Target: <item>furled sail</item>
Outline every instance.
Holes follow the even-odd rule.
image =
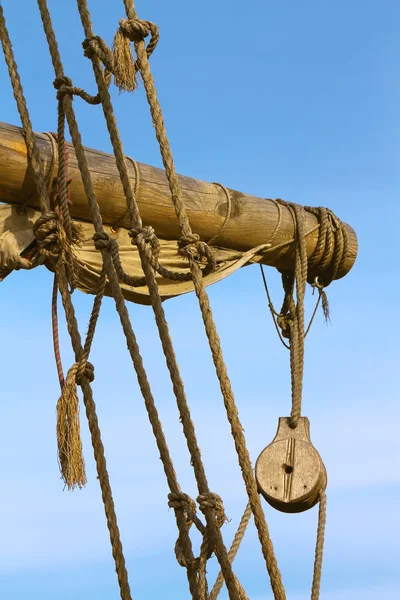
[[[19,213],[16,206],[0,203],[0,282],[11,270],[33,268],[45,263],[35,250],[35,237],[33,233],[33,225],[41,213],[29,207],[23,215]],[[79,221],[83,236],[83,242],[73,247],[76,260],[77,288],[85,293],[94,294],[98,288],[102,265],[102,255],[94,247],[93,236],[94,230],[92,224],[85,221]],[[222,248],[214,248],[217,266],[216,270],[204,277],[205,284],[209,285],[218,282],[248,263],[258,261],[267,245],[262,245],[246,252]],[[124,271],[131,276],[141,277],[143,273],[137,247],[132,245],[127,229],[121,228],[115,231],[105,226],[106,231],[118,242],[121,261]],[[177,241],[160,239],[160,259],[165,267],[175,272],[184,273],[188,271],[187,261],[177,253]],[[194,290],[192,281],[179,282],[164,278],[156,274],[160,295],[163,300],[181,295]],[[132,287],[121,282],[121,288],[126,300],[141,304],[150,304],[148,286]],[[22,256],[29,250],[30,262]],[[110,291],[106,288],[106,295],[110,295]]]

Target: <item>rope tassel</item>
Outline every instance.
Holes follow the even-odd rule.
[[[74,365],[69,371],[59,399],[57,405],[57,435],[58,451],[60,470],[64,481],[69,490],[73,490],[77,486],[80,488],[84,487],[87,481],[86,477],[80,432],[79,405],[76,383],[77,365]]]
[[[114,38],[113,49],[114,81],[120,91],[133,91],[137,88],[136,76],[136,72],[135,64],[131,48],[131,41],[121,28],[118,28]]]

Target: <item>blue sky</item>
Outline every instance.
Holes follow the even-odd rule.
[[[398,445],[399,400],[398,375],[398,253],[400,133],[399,36],[400,5],[394,0],[354,0],[287,2],[221,0],[197,2],[136,1],[140,17],[158,23],[162,39],[151,61],[179,172],[263,197],[279,197],[309,205],[327,205],[357,230],[360,247],[358,261],[349,276],[329,288],[333,325],[326,327],[320,314],[307,341],[304,412],[310,419],[312,439],[325,460],[329,475],[328,520],[321,600],[393,600],[400,597],[399,545],[400,457]],[[119,597],[86,425],[82,418],[89,483],[83,492],[63,493],[56,460],[55,415],[58,387],[52,352],[50,315],[51,275],[45,270],[11,275],[1,286],[2,341],[0,348],[3,401],[0,405],[0,471],[3,479],[0,500],[0,597],[9,600],[70,600],[115,600]],[[96,368],[95,393],[134,598],[188,598],[184,571],[176,565],[173,550],[176,534],[173,515],[166,506],[166,483],[112,301],[105,301],[92,356]],[[258,268],[249,266],[209,290],[211,300],[253,461],[274,436],[278,417],[288,413],[290,398],[288,356],[274,334]],[[225,538],[230,542],[246,500],[195,298],[189,295],[165,304],[211,486],[223,498],[231,523],[225,526]],[[2,0],[35,130],[52,131],[56,126],[56,105],[52,71],[35,1]],[[183,490],[196,497],[196,490],[150,308],[129,306]],[[309,598],[317,511],[301,515],[283,515],[265,508],[289,599]],[[147,164],[161,165],[142,89],[133,96],[112,92],[126,153]],[[82,55],[83,34],[74,2],[49,1],[67,74],[88,91],[95,90],[89,62]],[[237,560],[237,571],[252,600],[268,600],[272,595],[252,524]],[[109,151],[110,145],[100,109],[75,101],[85,145]],[[123,12],[122,2],[90,1],[96,32],[110,42]],[[0,120],[20,124],[4,64],[0,60]],[[75,303],[83,332],[90,313],[90,298],[76,294]],[[276,302],[281,299],[278,276],[271,270],[267,273]],[[62,326],[64,367],[72,363],[67,336]],[[217,572],[214,559],[209,573]]]

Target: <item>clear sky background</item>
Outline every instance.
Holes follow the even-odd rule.
[[[219,0],[187,1],[137,0],[139,15],[160,25],[161,40],[151,62],[179,172],[263,197],[280,197],[303,204],[328,206],[358,231],[359,257],[350,275],[329,288],[333,324],[326,327],[320,314],[307,341],[304,412],[310,419],[312,438],[323,457],[329,472],[328,519],[321,600],[392,600],[400,598],[400,555],[399,365],[398,277],[400,128],[399,37],[400,4],[394,0],[352,0],[287,2]],[[86,423],[81,416],[89,483],[84,491],[63,492],[56,457],[55,418],[58,385],[52,350],[50,312],[52,276],[44,268],[30,273],[14,273],[0,286],[1,334],[0,352],[2,399],[0,406],[0,597],[5,600],[116,600],[119,596]],[[96,368],[95,393],[134,599],[188,599],[186,576],[173,557],[176,529],[173,513],[166,507],[167,486],[112,301],[105,300],[92,358]],[[247,267],[209,290],[253,462],[275,434],[278,417],[290,411],[289,357],[274,333],[258,267]],[[223,528],[229,543],[247,501],[195,298],[190,295],[165,304],[212,490],[222,495],[231,522]],[[35,0],[2,0],[34,126],[37,131],[56,130],[56,104],[52,70]],[[195,497],[196,490],[151,309],[132,305],[130,310],[183,490]],[[265,507],[289,600],[309,598],[317,517],[316,509],[301,515],[284,515]],[[126,153],[145,163],[162,166],[142,89],[132,96],[112,92]],[[77,85],[96,93],[90,64],[82,53],[83,34],[75,2],[49,1],[67,73]],[[251,600],[266,600],[273,597],[252,523],[235,565]],[[111,151],[100,107],[89,107],[78,99],[74,101],[86,146]],[[110,43],[123,12],[122,1],[90,0],[95,32]],[[4,63],[0,61],[0,120],[20,124]],[[75,300],[82,331],[86,329],[92,299],[77,293]],[[276,304],[282,300],[278,275],[269,269],[268,277]],[[63,361],[66,369],[73,361],[62,323]],[[210,573],[216,573],[216,559],[211,560]]]

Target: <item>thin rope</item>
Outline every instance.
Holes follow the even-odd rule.
[[[201,498],[207,495],[215,499],[215,494],[210,493],[194,431],[194,427],[190,420],[186,401],[181,384],[178,380],[178,370],[165,319],[153,272],[147,262],[142,259],[143,270],[147,279],[150,295],[163,346],[174,387],[179,403],[185,401],[186,406],[180,408],[182,422],[190,451]],[[100,66],[96,51],[96,45],[91,44],[95,39],[93,33],[90,17],[86,2],[82,0],[78,0],[78,5],[87,40],[84,45],[86,54],[91,58],[108,127],[110,132],[110,136],[127,201],[141,225],[141,221],[139,216],[127,173],[122,146],[116,125],[108,90],[104,84],[103,72]],[[215,513],[216,509],[212,503],[204,503],[204,510],[200,507],[206,518],[207,525],[200,554],[200,561],[204,561],[204,556],[209,553],[210,542],[207,538],[212,539],[212,544],[215,548],[216,556],[220,562],[231,598],[235,600],[239,598],[236,583],[218,525],[215,519]],[[202,575],[203,569],[199,567],[201,596],[206,593],[205,584]]]
[[[252,514],[252,509],[250,503],[248,503],[243,514],[228,554],[229,559],[232,564],[241,545],[243,539]],[[210,593],[208,600],[216,600],[219,594],[222,589],[224,582],[224,577],[222,572],[220,571],[218,575],[217,579]]]
[[[214,235],[207,241],[208,245],[212,245],[215,241],[225,230],[230,220],[232,208],[232,201],[231,196],[227,188],[223,185],[219,183],[215,182],[214,184],[222,189],[226,197],[227,201],[227,206],[226,215],[224,221],[222,225],[215,235]]]
[[[274,325],[279,338],[282,344],[290,351],[290,345],[285,342],[278,324],[278,317],[282,317],[281,313],[277,312],[273,304],[270,293],[265,274],[265,271],[262,264],[259,264],[260,268],[265,291],[267,296],[268,304]],[[314,308],[305,333],[305,338],[307,337],[310,331],[314,321],[320,305],[322,298],[322,290],[318,290],[318,298]]]
[[[282,224],[283,216],[281,205],[277,200],[271,199],[269,200],[276,206],[278,213],[278,220],[276,226],[270,239],[268,243],[272,244],[272,243],[276,236],[279,232]]]
[[[52,304],[51,302],[52,310],[52,323],[53,343],[54,353],[59,382],[61,390],[63,389],[65,381],[64,376],[62,365],[59,340],[58,315],[57,306],[58,287],[57,276],[55,273],[54,278],[52,297]]]
[[[316,547],[315,551],[314,570],[312,586],[311,600],[319,600],[320,594],[321,579],[322,573],[323,555],[325,535],[326,517],[326,493],[324,489],[320,494],[317,536]]]
[[[128,35],[132,36],[137,54],[132,77],[139,70],[142,74],[165,167],[170,185],[171,193],[182,232],[180,251],[188,260],[212,353],[247,490],[271,580],[275,598],[284,599],[285,595],[261,505],[257,495],[250,461],[235,404],[203,280],[203,275],[197,257],[203,258],[212,266],[212,255],[207,246],[192,233],[183,202],[161,113],[148,63],[148,59],[158,40],[158,32],[153,24],[137,20],[133,1],[124,0],[130,22],[122,22],[118,35],[124,44]],[[191,593],[201,600],[206,599],[205,565],[214,548],[219,559],[231,599],[243,600],[242,590],[232,571],[229,559],[219,530],[224,520],[222,503],[218,496],[209,492],[204,472],[204,481],[197,484],[206,488],[204,494],[200,494],[198,501],[207,523],[204,533],[199,560],[199,586],[191,585]],[[134,336],[126,311],[111,255],[112,243],[107,247],[100,215],[89,177],[84,190],[91,192],[88,197],[98,238],[97,242],[102,241],[103,262],[127,339],[132,333],[130,350],[140,382],[148,384]],[[182,385],[177,401],[185,401],[186,421],[181,414],[189,449],[196,454],[198,450],[179,372],[174,373],[175,359],[166,323],[151,264],[148,260],[146,252],[138,244],[143,267],[159,329],[169,338],[162,341],[175,390]],[[100,93],[95,98],[102,102],[124,189],[133,229],[140,230],[142,225],[130,183],[126,186],[127,170],[108,92],[109,76],[101,67],[96,55],[92,52],[91,56]],[[64,139],[64,123],[66,114],[75,148],[81,149],[80,167],[82,175],[87,174],[84,155],[72,108],[72,95],[77,94],[90,103],[86,93],[76,91],[63,75],[53,30],[48,37],[50,47],[54,41],[52,55],[53,63],[64,81],[58,82],[59,114],[59,145]],[[62,158],[59,173],[59,192],[68,240],[72,237],[69,227],[69,212],[67,204],[66,169],[65,156],[61,151]],[[75,339],[79,332],[73,331],[74,320],[71,315],[71,301],[65,273],[61,272],[60,287],[72,340],[76,347],[80,346]],[[85,51],[95,39],[92,31],[89,12],[85,0],[77,0],[87,39]],[[346,241],[338,223],[334,223],[341,243],[341,250],[334,254],[332,273],[336,273],[343,263]],[[113,66],[105,48],[96,37],[99,52],[112,70]],[[301,331],[304,339],[304,314],[299,310],[297,316],[298,330],[294,337]],[[301,246],[296,256],[296,268],[304,267],[304,252]],[[297,282],[297,307],[301,302],[303,280]],[[145,49],[144,38],[149,30],[153,35],[149,45]],[[300,348],[295,357],[301,368],[301,380],[303,359]],[[299,223],[300,238],[305,240],[304,224]],[[43,4],[48,14],[46,1],[38,0],[43,15]],[[154,404],[149,387],[147,400]],[[224,226],[227,225],[230,215],[229,205]],[[85,368],[84,375],[83,390],[88,380]],[[296,205],[292,209],[299,221]],[[197,476],[204,469],[202,464]]]

